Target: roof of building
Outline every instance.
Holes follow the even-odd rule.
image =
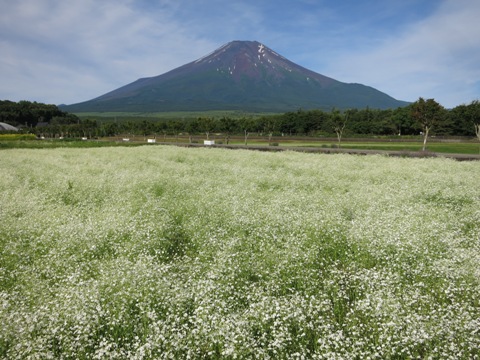
[[[0,122],[0,131],[17,131],[19,130],[15,127],[11,125],[6,123]]]

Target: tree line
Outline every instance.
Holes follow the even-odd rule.
[[[415,102],[403,108],[383,110],[366,108],[343,110],[333,109],[328,112],[320,110],[299,110],[280,114],[234,118],[227,116],[216,118],[207,116],[191,119],[175,119],[169,120],[148,118],[126,121],[83,119],[61,111],[56,106],[24,101],[16,103],[9,101],[0,101],[0,121],[16,126],[23,125],[30,131],[38,135],[70,137],[92,137],[115,136],[120,134],[177,136],[181,134],[195,135],[202,134],[208,139],[211,133],[223,133],[228,144],[230,136],[242,134],[247,142],[249,134],[262,134],[269,137],[281,135],[288,136],[337,136],[339,143],[343,135],[380,135],[384,136],[415,135],[423,134],[425,142],[429,135],[446,136],[480,136],[480,101],[474,101],[469,104],[463,104],[448,110],[434,100],[420,98]]]
[[[74,124],[79,123],[80,119],[76,115],[61,111],[56,105],[40,103],[36,102],[24,101],[15,102],[7,100],[0,100],[0,121],[18,127],[33,128],[40,124],[53,124],[57,123],[66,124]]]

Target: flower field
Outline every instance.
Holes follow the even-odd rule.
[[[271,153],[203,148],[192,149],[144,145],[136,148],[26,149],[2,150],[0,160],[0,358],[11,359],[427,359],[480,359],[480,163],[440,159],[410,159],[367,156],[306,154],[290,152]]]

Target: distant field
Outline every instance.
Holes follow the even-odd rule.
[[[476,154],[480,154],[480,145],[473,143],[435,143],[433,142],[427,145],[427,151],[433,152],[444,153]],[[403,143],[399,144],[389,143],[367,143],[357,144],[347,143],[344,145],[346,148],[357,149],[386,150],[413,151],[421,151],[422,145],[417,143]]]
[[[353,142],[346,142],[341,144],[341,148],[354,149],[382,150],[397,151],[422,151],[422,144],[418,142]],[[478,143],[470,142],[458,142],[446,143],[432,142],[427,144],[427,151],[442,153],[474,154],[480,154],[480,146]],[[319,146],[319,144],[310,144],[306,143],[299,146]],[[328,145],[333,146],[338,145],[335,143],[329,143],[327,144],[321,144],[320,146]],[[286,143],[285,146],[295,146],[295,144],[290,144]]]
[[[427,359],[475,359],[480,357],[480,166],[480,162],[459,162],[442,158],[418,159],[284,152],[274,153],[166,146],[141,146],[100,148],[2,149],[0,168],[0,359]]]
[[[120,136],[98,139],[92,139],[85,141],[60,140],[56,139],[25,141],[12,139],[4,140],[0,137],[0,149],[19,148],[33,148],[80,147],[84,148],[91,147],[120,146],[137,146],[145,144],[147,138],[153,138],[153,135],[146,136],[118,135]],[[352,149],[390,151],[421,152],[422,146],[421,141],[393,141],[388,139],[371,141],[367,139],[351,141],[346,140],[341,143],[342,149]],[[435,153],[460,154],[480,155],[480,143],[473,141],[459,141],[441,142],[433,140],[428,143],[427,151]],[[276,146],[287,147],[337,148],[338,144],[335,139],[274,137],[271,142]],[[158,143],[181,143],[186,144],[191,140],[186,136],[172,137],[174,136],[158,136],[157,134],[156,139]],[[248,146],[268,146],[268,141],[266,137],[261,137],[255,136],[248,139]],[[233,146],[238,145],[244,145],[244,139],[240,136],[233,136],[228,144]],[[226,144],[224,136],[212,135],[211,138],[215,140],[217,144]],[[202,144],[205,136],[199,135],[191,137],[195,143]],[[124,138],[129,138],[128,142],[123,141]]]
[[[224,116],[235,118],[247,117],[250,116],[255,117],[263,115],[270,115],[273,113],[255,113],[231,110],[213,110],[215,111],[181,112],[180,111],[174,112],[154,112],[150,113],[130,112],[90,112],[74,113],[81,118],[104,119],[132,120],[145,118],[166,119],[178,120],[179,119],[196,119],[200,117],[211,117],[220,118]]]
[[[417,141],[407,142],[401,142],[377,140],[373,142],[366,140],[353,142],[348,140],[340,143],[340,147],[347,149],[380,150],[397,151],[411,151],[416,152],[422,150],[422,143]],[[472,141],[464,142],[432,142],[427,143],[427,151],[432,152],[459,154],[480,154],[480,144]],[[331,140],[304,141],[300,140],[285,140],[276,138],[272,141],[278,146],[297,147],[313,147],[334,148],[338,147],[338,142]],[[264,145],[269,143],[265,140],[253,139],[247,143],[254,145]],[[242,140],[236,138],[231,144],[243,144]]]
[[[375,150],[396,151],[421,152],[422,144],[420,140],[404,141],[378,138],[374,141],[367,139],[345,140],[341,142],[340,147],[347,149]],[[474,140],[462,141],[439,141],[433,139],[427,143],[427,152],[480,155],[480,144]],[[334,139],[328,139],[305,137],[298,137],[294,138],[284,137],[275,137],[271,140],[273,145],[285,147],[299,147],[338,148],[338,142]],[[174,143],[178,142],[183,143],[188,143],[190,139],[186,136],[180,136],[176,138],[172,136],[157,136],[157,141],[162,142]],[[249,146],[268,146],[268,141],[267,137],[250,136],[247,142]],[[244,145],[244,138],[240,136],[232,136],[229,143],[231,145]],[[210,138],[215,140],[217,144],[226,144],[225,137],[221,135],[213,135]],[[192,140],[201,144],[206,137],[203,135],[195,135]],[[133,136],[130,140],[136,142],[145,142],[145,137],[141,136]],[[110,141],[116,138],[109,138]],[[121,136],[115,139],[121,139]],[[151,138],[154,136],[147,136]]]

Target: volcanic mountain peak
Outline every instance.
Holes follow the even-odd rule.
[[[364,108],[392,108],[408,105],[372,88],[359,84],[347,84],[314,72],[294,63],[257,41],[233,41],[223,45],[211,53],[198,59],[158,76],[143,78],[94,99],[85,102],[63,107],[66,111],[75,112],[107,111],[138,112],[226,110],[281,112],[301,109]]]
[[[224,63],[229,63],[235,67],[237,62],[248,62],[249,65],[258,66],[258,64],[264,64],[264,61],[272,65],[272,58],[277,63],[279,58],[286,62],[287,60],[257,41],[233,41],[223,45],[213,52],[195,61],[195,63],[206,63],[219,62],[223,65],[227,65]]]
[[[195,64],[210,66],[214,66],[217,72],[231,76],[237,81],[243,76],[260,81],[266,77],[277,82],[286,77],[287,73],[306,73],[304,77],[305,81],[314,79],[326,85],[334,80],[311,71],[299,66],[285,58],[258,41],[233,41],[223,45],[219,48],[211,53],[193,62]]]

